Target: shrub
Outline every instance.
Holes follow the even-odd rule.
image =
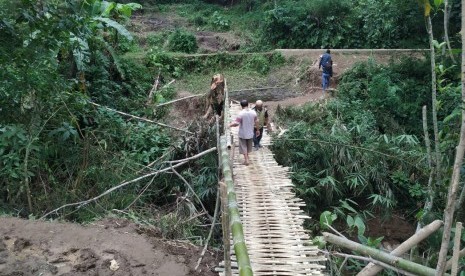
[[[163,32],[159,33],[153,34],[151,34],[147,36],[146,40],[147,44],[151,47],[158,47],[162,48],[163,47],[167,37],[167,33]]]
[[[261,74],[265,74],[269,72],[270,70],[270,62],[266,56],[259,54],[254,54],[248,61],[246,65],[247,67],[256,71],[260,73]]]
[[[223,16],[217,11],[215,11],[212,15],[210,19],[210,22],[214,29],[221,31],[228,31],[230,28],[231,22]]]
[[[183,30],[177,29],[176,31],[169,36],[169,40],[168,45],[169,50],[176,52],[193,53],[197,51],[198,47],[195,35],[189,32]]]

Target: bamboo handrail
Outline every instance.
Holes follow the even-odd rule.
[[[253,272],[251,267],[250,260],[245,242],[244,234],[237,202],[232,173],[232,169],[230,157],[230,151],[232,142],[231,135],[231,131],[229,125],[230,120],[229,115],[229,104],[230,106],[227,84],[225,78],[224,97],[224,107],[223,109],[224,125],[223,124],[224,132],[220,139],[220,149],[221,167],[226,191],[221,198],[223,202],[227,205],[227,215],[229,218],[229,225],[223,225],[223,227],[227,227],[229,231],[225,231],[228,235],[225,239],[229,239],[229,233],[231,232],[233,240],[233,244],[240,276],[253,276]],[[225,271],[230,271],[231,268],[226,267],[230,262],[225,261]],[[225,250],[230,250],[230,248],[225,247]]]
[[[228,209],[230,220],[230,226],[233,239],[233,245],[237,260],[240,276],[252,276],[253,274],[247,249],[245,242],[242,224],[240,219],[240,215],[236,198],[229,157],[227,146],[227,138],[224,134],[221,139],[221,148],[222,168],[224,180],[227,188]]]

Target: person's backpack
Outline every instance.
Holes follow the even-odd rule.
[[[328,70],[332,68],[332,61],[330,58],[329,61],[328,59],[324,65],[323,63],[323,68]]]

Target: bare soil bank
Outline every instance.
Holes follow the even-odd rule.
[[[217,254],[207,252],[198,272],[193,270],[201,252],[201,248],[185,243],[165,241],[157,238],[158,234],[156,230],[148,229],[122,219],[109,218],[86,226],[76,224],[25,220],[14,218],[0,218],[0,276],[59,275],[119,275],[123,276],[138,275],[180,276],[191,275],[217,275],[211,270],[219,262]]]

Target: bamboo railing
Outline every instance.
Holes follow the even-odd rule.
[[[225,95],[223,115],[224,117],[224,133],[220,138],[220,151],[221,165],[224,182],[223,187],[219,186],[223,190],[221,198],[222,202],[222,206],[227,207],[227,210],[223,210],[223,214],[229,217],[229,222],[223,219],[223,229],[228,231],[223,231],[225,247],[225,275],[231,274],[231,266],[229,253],[230,247],[225,245],[229,245],[230,233],[232,234],[233,245],[240,276],[252,276],[253,274],[247,249],[245,242],[243,227],[241,222],[240,215],[235,192],[230,155],[230,150],[235,148],[231,146],[232,142],[231,133],[229,125],[229,98],[226,80],[225,81]]]

